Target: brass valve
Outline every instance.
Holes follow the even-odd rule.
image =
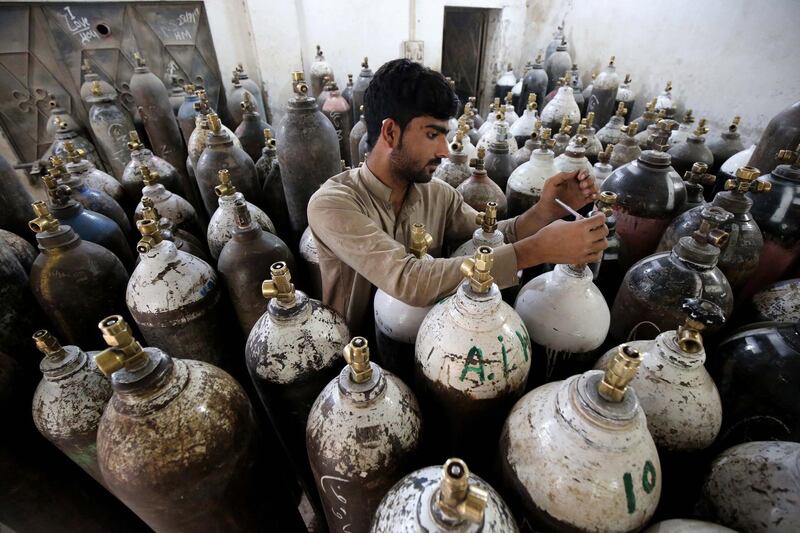
[[[253,113],[257,111],[257,108],[249,92],[245,92],[243,96],[243,101],[239,104],[244,113]]]
[[[234,219],[238,228],[245,229],[250,227],[252,221],[251,214],[244,199],[240,198],[234,202]]]
[[[270,268],[271,279],[266,280],[262,282],[261,291],[264,298],[268,300],[275,298],[282,303],[290,305],[295,303],[296,297],[294,285],[291,282],[291,274],[286,263],[281,261],[272,264]]]
[[[612,55],[611,57],[608,65],[610,66],[614,66],[615,60],[615,56]]]
[[[551,140],[551,129],[549,128],[545,128],[541,130],[540,137],[542,141],[546,143],[547,142]]]
[[[462,459],[452,458],[447,460],[442,469],[442,477],[439,488],[436,504],[446,517],[460,521],[465,520],[478,525],[483,521],[485,511],[488,501],[488,492],[471,485],[469,481],[469,469]]]
[[[699,121],[697,126],[693,133],[694,135],[699,137],[704,135],[708,133],[709,129],[706,125],[707,122],[705,118],[701,118]]]
[[[664,91],[668,93],[672,90],[672,82],[670,81],[669,80],[666,84],[665,89]]]
[[[793,151],[788,149],[778,151],[777,156],[778,161],[782,163],[787,163],[796,168],[800,163],[800,145]]]
[[[595,203],[595,207],[596,211],[603,212],[606,217],[610,217],[613,213],[613,208],[616,204],[618,196],[617,194],[609,191],[601,191]]]
[[[146,66],[146,62],[144,58],[138,53],[140,52],[135,52],[133,53],[134,63],[135,61],[137,67],[144,67]]]
[[[160,215],[152,199],[147,196],[143,196],[141,202],[143,207],[141,215],[143,220],[146,219],[157,221],[160,221],[161,219]]]
[[[562,85],[565,87],[569,86],[571,82],[572,78],[571,74],[570,72],[566,72],[564,76]]]
[[[691,236],[698,244],[711,244],[717,247],[722,247],[728,240],[730,234],[719,228],[733,218],[732,214],[716,206],[705,206],[701,212],[701,223],[698,229],[693,232]]]
[[[67,122],[58,117],[54,117],[54,123],[57,127],[58,132],[64,133],[65,132],[69,130],[69,126]]]
[[[485,210],[478,213],[476,217],[476,224],[482,227],[483,231],[487,233],[493,233],[497,227],[497,203],[492,201],[491,202],[487,202]]]
[[[505,120],[506,111],[504,108],[500,108],[496,113],[495,116],[497,124],[498,123]]]
[[[150,252],[154,247],[163,241],[163,238],[161,234],[156,220],[150,219],[142,219],[136,222],[137,228],[142,236],[138,242],[136,248],[138,253],[143,254]]]
[[[536,103],[537,95],[534,93],[530,93],[528,96],[527,109],[531,111],[537,109],[537,101]]]
[[[293,90],[297,95],[302,96],[306,96],[308,92],[308,87],[304,80],[304,76],[303,72],[299,71],[292,71],[292,83]]]
[[[276,140],[273,136],[272,130],[269,128],[265,128],[263,133],[265,141],[265,146],[270,149],[275,149],[277,144]]]
[[[347,85],[349,86],[353,85],[353,74],[347,74],[348,81]]]
[[[236,187],[232,184],[229,171],[227,169],[223,169],[218,171],[218,178],[221,184],[215,186],[214,190],[218,197],[234,195],[236,191]]]
[[[231,82],[234,88],[240,88],[241,86],[240,80],[239,73],[238,71],[234,70],[232,75]]]
[[[450,144],[450,150],[453,152],[459,153],[463,150],[463,145],[462,141],[464,137],[464,131],[462,128],[458,128],[455,136],[455,140]]]
[[[76,148],[71,141],[64,141],[64,148],[67,152],[66,157],[67,162],[75,164],[85,159],[87,154],[85,149],[81,148]]]
[[[366,55],[361,63],[362,70],[363,69],[369,69],[368,58]]]
[[[683,179],[688,182],[704,186],[708,186],[713,185],[716,180],[716,176],[712,174],[707,173],[708,168],[707,164],[700,162],[695,162],[690,171],[685,172]]]
[[[730,133],[732,133],[736,132],[740,123],[741,117],[737,115],[733,119],[729,128],[728,127]]]
[[[620,117],[624,117],[627,112],[627,110],[624,103],[620,102],[616,111],[616,116]]]
[[[95,97],[103,96],[102,95],[102,89],[98,80],[94,80],[91,84],[91,94]]]
[[[593,111],[588,113],[584,120],[586,120],[587,127],[591,127],[593,123],[595,115]]]
[[[709,326],[723,324],[725,321],[724,313],[720,307],[712,302],[703,299],[687,298],[682,304],[682,310],[686,312],[687,316],[683,325],[679,326],[676,332],[678,344],[682,351],[692,354],[700,352],[703,348],[702,331]]]
[[[409,252],[413,254],[418,259],[422,259],[427,254],[428,250],[433,243],[433,239],[431,235],[426,232],[424,224],[418,223],[412,224],[411,233],[411,243],[409,246]]]
[[[64,162],[62,158],[56,155],[49,156],[49,163],[48,172],[52,177],[56,178],[60,178],[64,176],[65,172],[65,166]]]
[[[37,233],[57,231],[59,227],[59,223],[49,210],[46,204],[42,201],[38,201],[31,204],[34,212],[35,218],[29,222],[29,226],[32,231]]]
[[[156,184],[160,181],[160,176],[155,170],[151,170],[146,164],[140,164],[137,168],[135,172],[142,177],[143,183],[147,186],[151,186]]]
[[[583,133],[582,126],[579,125],[578,132],[572,142],[577,147],[584,147],[588,143],[588,139]]]
[[[631,76],[630,74],[626,74],[623,83],[626,84],[630,84],[631,82]]]
[[[135,130],[129,132],[129,140],[127,146],[129,150],[134,151],[140,150],[144,148],[144,146],[141,142],[137,132]]]
[[[92,70],[91,64],[88,59],[84,59],[82,63],[80,68],[84,73],[85,74],[89,74],[93,73],[93,68]]]
[[[604,151],[599,152],[597,156],[599,161],[602,163],[607,164],[610,160],[613,151],[614,145],[612,144],[608,144]],[[635,131],[635,124],[634,129]]]
[[[194,95],[196,90],[196,88],[194,84],[184,84],[183,88],[187,95]]]
[[[685,114],[684,117],[683,123],[686,124],[693,124],[695,120],[694,121],[693,111],[692,109],[688,109]]]
[[[628,385],[633,379],[641,362],[640,354],[637,350],[625,344],[618,346],[617,352],[612,360],[608,365],[603,378],[598,385],[598,393],[605,399],[612,402],[622,402]]]
[[[513,100],[513,95],[512,91],[508,91],[505,98],[506,105],[511,105],[511,104]]]
[[[368,341],[363,337],[354,337],[349,344],[345,346],[343,351],[344,359],[350,367],[350,375],[352,380],[356,383],[363,383],[368,381],[372,378],[373,372],[369,360],[369,352]]]
[[[237,63],[236,68],[235,66],[234,72],[241,75],[244,71],[243,64],[241,63]]]
[[[541,64],[542,62],[542,56],[541,52],[538,52],[534,62],[536,64]]]
[[[743,194],[748,192],[755,193],[769,192],[772,187],[772,183],[756,179],[762,174],[756,167],[743,166],[736,170],[736,178],[727,180],[724,185],[724,189],[739,194]]]
[[[480,147],[477,151],[477,158],[471,160],[470,165],[477,171],[485,171],[484,163],[485,155],[485,147]]]
[[[481,246],[476,250],[474,258],[468,258],[463,261],[460,269],[463,275],[469,279],[472,290],[477,293],[484,294],[490,291],[493,283],[493,278],[491,275],[491,269],[493,265],[493,252],[491,248],[487,246]]]
[[[66,352],[57,339],[49,331],[42,329],[35,332],[32,337],[38,350],[47,357],[57,360],[62,359],[66,354]]]
[[[103,374],[109,377],[115,372],[123,368],[134,370],[147,363],[148,357],[141,345],[131,334],[129,327],[121,315],[112,315],[102,320],[98,326],[102,333],[105,341],[109,347],[95,356],[95,362]]]
[[[648,144],[650,149],[665,152],[669,147],[669,142],[668,140],[671,134],[671,131],[677,127],[677,123],[673,120],[667,119],[660,119],[656,124],[656,132],[648,137]]]
[[[209,127],[213,134],[219,134],[221,131],[222,125],[220,120],[217,114],[212,111],[207,116]]]
[[[568,135],[571,131],[572,127],[569,123],[569,121],[568,117],[564,116],[561,123],[559,131],[560,134],[566,134]]]

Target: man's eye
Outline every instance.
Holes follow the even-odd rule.
[[[427,135],[429,139],[433,140],[434,139],[438,136],[438,133],[430,132]]]

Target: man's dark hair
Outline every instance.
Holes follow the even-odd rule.
[[[365,93],[364,103],[368,145],[372,150],[380,134],[381,125],[384,119],[391,118],[398,123],[402,132],[413,118],[426,115],[445,120],[456,115],[459,100],[449,84],[441,74],[419,64],[405,59],[396,59],[383,64],[374,75]]]

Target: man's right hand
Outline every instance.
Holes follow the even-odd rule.
[[[562,220],[557,220],[542,228],[535,234],[514,243],[514,247],[517,258],[517,268],[522,269],[532,267],[542,263],[561,264],[569,264],[592,263],[601,260],[603,251],[609,246],[606,239],[608,229],[605,224],[605,217],[602,213],[598,213],[593,216],[580,220],[567,222]]]

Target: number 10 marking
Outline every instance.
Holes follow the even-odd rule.
[[[647,460],[644,465],[641,479],[642,483],[642,487],[646,494],[650,494],[656,485],[656,470],[651,461]],[[636,498],[631,474],[627,471],[623,477],[624,484],[627,503],[627,509],[629,514],[633,514],[636,509]]]

